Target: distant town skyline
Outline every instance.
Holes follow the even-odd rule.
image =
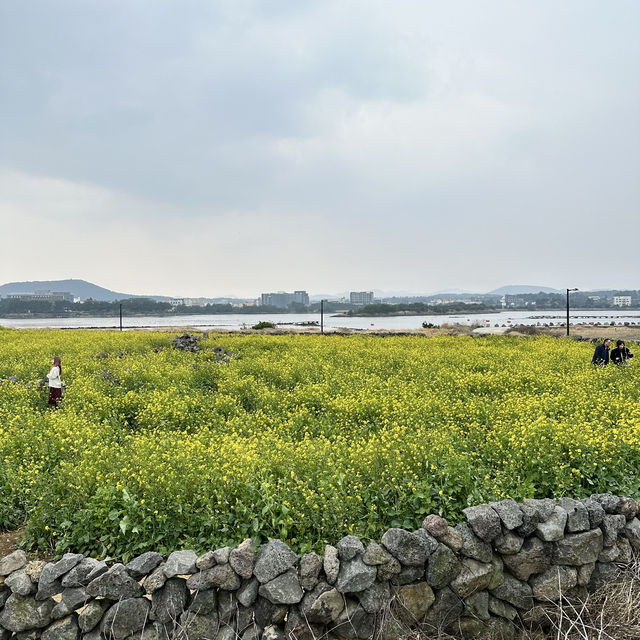
[[[626,0],[605,4],[596,0],[523,0],[511,3],[500,0],[398,0],[392,3],[289,0],[269,4],[255,0],[195,0],[185,3],[22,0],[0,3],[0,279],[4,281],[66,278],[76,274],[131,294],[252,297],[272,290],[323,292],[401,289],[413,293],[454,290],[489,291],[510,282],[539,283],[558,289],[635,288],[640,279],[637,251],[640,223],[640,2]]]

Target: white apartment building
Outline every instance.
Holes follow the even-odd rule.
[[[351,291],[350,294],[350,303],[356,305],[366,305],[374,303],[374,295],[373,291]]]
[[[631,307],[631,296],[614,296],[613,299],[613,305],[616,306],[622,307],[627,306]]]

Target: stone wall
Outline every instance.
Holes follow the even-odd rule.
[[[399,638],[412,626],[428,632],[439,628],[464,637],[514,638],[514,621],[539,604],[613,580],[620,565],[632,562],[632,549],[640,549],[640,506],[636,500],[600,493],[584,500],[527,500],[522,504],[509,500],[464,509],[465,521],[453,528],[439,516],[429,515],[419,530],[389,529],[379,543],[372,541],[365,547],[357,537],[347,536],[325,550],[324,557],[312,552],[299,558],[283,541],[272,540],[255,550],[248,539],[235,548],[223,548],[198,556],[191,550],[174,551],[166,560],[156,553],[148,551],[127,564],[111,564],[69,553],[56,562],[29,561],[22,550],[0,559],[0,640],[18,639],[64,640],[137,637],[144,640],[181,639],[251,640],[318,639],[330,632],[333,639]]]

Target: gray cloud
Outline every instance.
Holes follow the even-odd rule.
[[[640,265],[614,246],[612,231],[621,230],[632,242],[638,237],[640,192],[640,45],[635,35],[640,24],[640,6],[629,0],[604,7],[600,2],[422,2],[263,2],[39,1],[0,4],[0,165],[5,185],[24,185],[0,196],[0,217],[4,223],[18,212],[36,224],[61,209],[50,197],[64,191],[65,230],[51,231],[65,242],[100,242],[100,225],[110,227],[112,247],[120,242],[116,226],[126,219],[137,235],[139,253],[126,253],[125,267],[112,269],[113,288],[125,290],[168,281],[154,248],[173,246],[158,230],[183,220],[180,246],[172,247],[203,294],[236,290],[238,294],[291,286],[342,290],[351,286],[429,290],[448,286],[490,288],[513,280],[561,286],[569,278],[583,286],[637,286]],[[43,278],[36,252],[28,266],[21,262],[27,238],[14,238],[5,249],[4,279]],[[203,228],[214,235],[219,224],[228,245],[209,253],[201,236]],[[330,257],[321,269],[308,263],[293,277],[289,257]],[[220,284],[197,274],[222,269],[240,255],[244,256]],[[90,277],[70,259],[61,268],[67,276]],[[201,250],[195,260],[189,243]]]

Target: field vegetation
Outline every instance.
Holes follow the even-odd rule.
[[[636,367],[592,369],[592,344],[548,337],[469,336],[403,337],[292,335],[216,335],[201,341],[199,353],[173,350],[171,334],[146,332],[0,330],[0,477],[0,530],[26,525],[24,545],[126,559],[149,548],[162,552],[179,548],[210,549],[245,539],[282,538],[299,551],[318,549],[348,533],[377,540],[388,526],[418,527],[427,513],[439,513],[455,522],[464,506],[509,497],[583,496],[607,490],[640,498],[640,388]],[[54,355],[61,355],[67,388],[62,406],[55,412],[46,409],[46,390],[38,387]]]

